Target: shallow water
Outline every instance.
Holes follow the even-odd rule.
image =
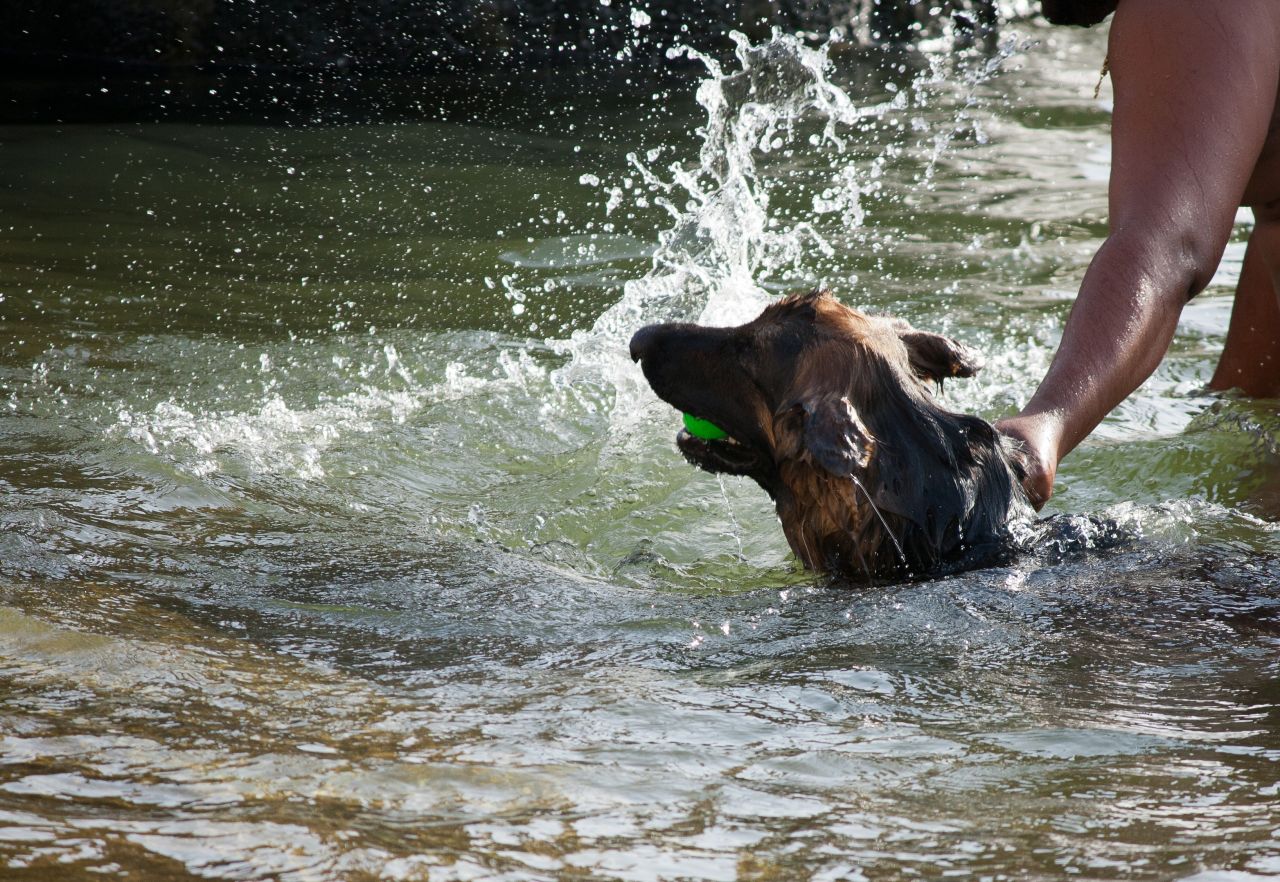
[[[1026,27],[997,64],[980,55],[840,56],[831,71],[786,40],[708,75],[609,102],[547,94],[447,120],[301,126],[153,124],[11,125],[0,129],[0,522],[0,877],[43,879],[875,879],[920,876],[1238,880],[1280,876],[1280,548],[1277,408],[1204,393],[1223,336],[1247,218],[1214,287],[1190,306],[1162,369],[1064,464],[1052,511],[1114,518],[1137,538],[1107,551],[1045,550],[1008,566],[919,584],[851,590],[799,572],[758,487],[692,471],[672,448],[678,416],[654,399],[625,355],[625,338],[641,321],[678,316],[736,321],[779,291],[826,282],[847,301],[950,333],[988,354],[986,372],[945,392],[952,405],[996,418],[1023,402],[1046,365],[1077,280],[1104,231],[1109,93],[1093,99],[1102,35]]]

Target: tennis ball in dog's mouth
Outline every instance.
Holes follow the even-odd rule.
[[[727,433],[719,427],[709,421],[694,417],[686,411],[683,415],[683,422],[686,429],[693,436],[706,440],[718,440],[727,437]]]

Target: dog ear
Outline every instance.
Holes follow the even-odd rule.
[[[847,397],[834,395],[792,401],[779,409],[776,423],[778,435],[786,435],[794,448],[802,447],[813,461],[828,472],[838,477],[849,477],[868,463],[874,442]]]
[[[908,325],[898,329],[898,336],[907,349],[911,368],[920,379],[940,383],[945,379],[955,377],[972,377],[984,366],[984,359],[980,354],[950,338],[938,334],[918,330]]]

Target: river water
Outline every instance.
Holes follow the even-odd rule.
[[[639,323],[668,317],[737,322],[779,292],[824,282],[847,302],[955,335],[988,355],[987,371],[944,392],[951,405],[995,419],[1024,402],[1046,365],[1077,282],[1104,233],[1110,87],[1093,97],[1105,35],[1022,26],[994,57],[928,45],[926,54],[821,54],[784,37],[678,79],[608,91],[550,84],[434,114],[342,124],[43,123],[0,128],[0,879],[543,880],[1026,878],[1253,880],[1280,875],[1280,422],[1275,405],[1206,394],[1250,220],[1244,215],[1214,287],[1191,304],[1161,370],[1064,463],[1052,512],[1114,519],[1130,539],[1108,550],[1045,548],[1010,565],[917,584],[850,589],[799,571],[760,488],[691,470],[672,446],[679,416],[651,396],[624,348]]]

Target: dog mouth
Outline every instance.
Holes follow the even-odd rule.
[[[686,429],[681,429],[676,436],[676,446],[690,463],[708,472],[749,476],[756,474],[763,465],[763,458],[756,452],[730,435],[715,439],[707,439],[695,436]]]

